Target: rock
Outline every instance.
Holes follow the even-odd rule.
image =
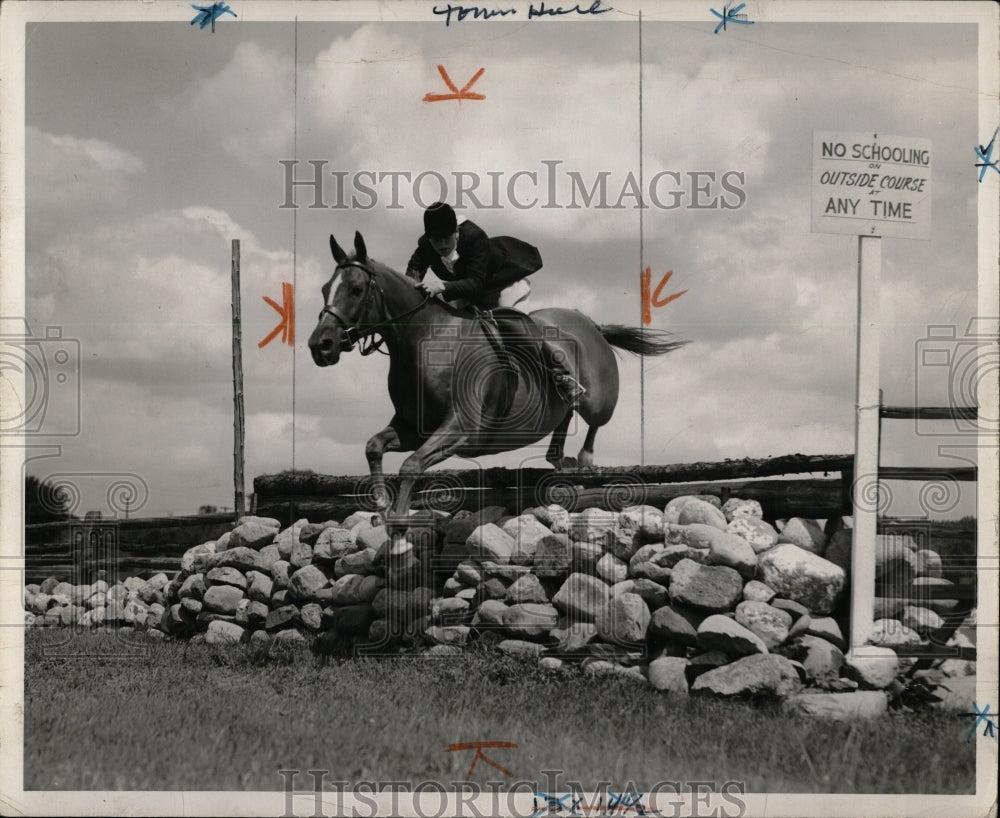
[[[543,671],[556,673],[563,671],[564,661],[556,657],[542,657],[539,662],[539,666]]]
[[[629,569],[630,575],[633,575],[633,568],[637,565],[651,560],[659,553],[663,551],[665,547],[664,542],[641,545],[629,561]]]
[[[686,677],[687,659],[680,657],[662,657],[650,662],[648,670],[648,679],[651,686],[658,691],[684,695],[688,695],[688,685]]]
[[[317,538],[313,546],[313,560],[322,563],[331,563],[351,552],[359,550],[356,543],[352,541],[349,530],[337,527],[323,529]]]
[[[441,624],[463,624],[470,610],[470,601],[456,597],[434,599],[431,603],[430,610],[432,620]]]
[[[480,560],[489,560],[503,564],[509,563],[516,548],[516,541],[493,523],[487,523],[476,528],[469,536],[466,542],[466,548],[471,556]]]
[[[550,631],[559,625],[559,613],[553,605],[530,603],[510,605],[503,615],[503,627],[516,637],[531,639],[543,638],[547,637]]]
[[[845,586],[845,575],[843,569],[817,555],[790,543],[776,545],[758,557],[758,574],[763,582],[780,594],[802,604],[812,612],[828,615],[839,600]]]
[[[712,544],[709,550],[708,561],[710,565],[721,565],[735,569],[744,580],[751,580],[756,572],[757,557],[751,545],[745,540],[737,535],[720,532],[720,536]]]
[[[743,601],[737,605],[735,615],[736,622],[747,628],[759,637],[770,651],[781,644],[787,639],[792,622],[792,616],[785,611],[775,608],[763,602]]]
[[[810,619],[805,631],[806,634],[822,638],[834,645],[842,651],[847,649],[847,643],[837,622],[831,617],[810,618]]]
[[[258,571],[266,573],[270,573],[274,564],[280,560],[280,554],[276,544],[270,544],[262,548],[258,553],[257,566]]]
[[[206,643],[211,644],[223,645],[226,644],[238,644],[243,638],[245,633],[245,629],[234,623],[218,620],[209,623],[206,635]]]
[[[568,534],[570,521],[570,514],[568,510],[557,504],[551,504],[544,507],[536,507],[530,511],[539,519],[539,521],[555,533]]]
[[[751,547],[755,554],[768,550],[778,542],[778,532],[768,523],[760,519],[749,517],[736,517],[729,522],[725,532],[734,536],[738,536],[745,540]]]
[[[157,593],[166,587],[169,581],[167,575],[161,572],[152,577],[141,587],[137,593],[138,598],[147,604],[151,604],[156,601]]]
[[[234,615],[239,601],[245,597],[242,590],[233,586],[223,584],[210,586],[205,592],[202,602],[205,610],[228,615]]]
[[[53,593],[55,588],[60,582],[55,576],[49,576],[40,584],[40,593],[41,593],[51,596]],[[104,589],[100,589],[104,592],[108,591],[106,585]]]
[[[503,626],[503,617],[507,610],[507,605],[502,601],[495,599],[490,599],[481,603],[476,610],[472,621],[472,625]]]
[[[244,590],[247,588],[247,581],[244,575],[234,568],[228,566],[212,568],[205,576],[205,582],[206,586],[225,584]]]
[[[542,604],[550,602],[548,597],[537,576],[533,574],[528,574],[519,578],[507,589],[505,598],[508,604],[527,603],[537,603]]]
[[[189,597],[188,597],[181,600],[181,605],[183,609],[197,616],[198,614],[202,612],[203,606],[202,601]],[[242,599],[237,602],[237,607],[234,613],[238,613],[240,604],[248,601],[246,599]],[[110,605],[106,611],[106,619],[111,619],[107,615],[111,607]]]
[[[643,643],[650,620],[650,612],[642,598],[636,594],[626,593],[610,599],[598,614],[595,620],[598,636],[608,642],[627,646]]]
[[[362,549],[345,555],[335,563],[335,576],[339,578],[350,574],[371,575],[380,573],[375,566],[376,550],[369,548]]]
[[[290,577],[288,589],[291,596],[295,599],[302,601],[308,601],[316,599],[317,593],[328,585],[329,581],[326,575],[317,566],[309,565],[296,570]]]
[[[571,570],[596,576],[596,565],[605,552],[601,544],[584,541],[573,541],[570,546],[571,560]]]
[[[877,587],[881,589],[880,596],[904,596],[916,576],[917,560],[915,549],[908,547],[907,540],[913,541],[905,535],[876,535],[875,559],[876,563],[875,575]]]
[[[790,543],[804,550],[819,556],[823,555],[826,544],[826,537],[822,529],[814,520],[794,517],[788,520],[778,537],[778,543]]]
[[[607,602],[611,592],[606,584],[598,578],[579,573],[573,573],[566,580],[552,599],[554,605],[569,616],[572,621],[594,621]]]
[[[769,603],[774,599],[776,595],[775,591],[763,583],[756,580],[751,580],[744,585],[743,592],[743,599],[747,601],[755,601]]]
[[[657,508],[649,505],[634,505],[625,508],[619,513],[616,523],[618,528],[631,533],[637,547],[645,543],[663,541],[663,512]]]
[[[565,655],[578,655],[587,653],[587,646],[597,637],[597,627],[593,623],[585,622],[570,623],[567,627],[554,628],[550,633],[551,638],[556,641],[558,651]]]
[[[823,557],[839,566],[848,574],[851,569],[853,533],[852,529],[840,529],[829,537]]]
[[[791,661],[782,656],[774,654],[758,654],[747,656],[729,664],[701,673],[694,682],[691,689],[695,691],[703,691],[726,696],[760,696],[785,697],[798,691],[802,686],[797,672]]]
[[[507,587],[500,579],[492,578],[481,584],[477,591],[480,598],[484,600],[501,600],[505,599],[507,591]]]
[[[721,510],[729,523],[736,519],[761,519],[763,515],[762,507],[758,501],[747,499],[731,498],[722,505]]]
[[[307,544],[300,541],[295,541],[292,546],[291,553],[288,560],[293,569],[301,568],[311,564],[313,559],[313,549]]]
[[[248,597],[253,601],[258,601],[266,604],[270,601],[275,585],[270,576],[260,572],[252,572],[249,576],[250,580],[248,591]]]
[[[315,603],[309,603],[302,606],[299,613],[299,621],[302,625],[310,630],[315,632],[320,630],[322,624],[323,610],[319,604]]]
[[[696,549],[708,549],[726,532],[714,526],[698,523],[685,525],[675,524],[667,524],[664,528],[664,540],[667,545],[684,545]]]
[[[233,548],[242,546],[258,550],[274,541],[279,532],[280,526],[276,520],[261,518],[248,519],[239,525],[231,532],[227,548]],[[227,550],[224,548],[216,550]]]
[[[207,563],[208,569],[219,567],[232,567],[243,573],[261,568],[258,551],[241,546],[228,549],[221,553],[210,556]]]
[[[356,545],[363,549],[368,548],[376,551],[384,545],[389,539],[388,532],[386,526],[381,524],[372,526],[363,526],[359,528],[355,536]]]
[[[670,607],[662,607],[653,611],[648,629],[648,636],[657,643],[674,642],[684,646],[693,647],[698,644],[696,627],[685,617]]]
[[[830,642],[817,636],[803,635],[781,650],[782,655],[800,662],[804,666],[809,682],[824,686],[838,679],[844,662],[844,653]]]
[[[634,555],[641,544],[635,532],[621,528],[617,523],[615,529],[613,529],[610,542],[607,547],[609,553],[621,560],[627,563]]]
[[[276,645],[286,645],[290,646],[303,645],[307,642],[304,635],[295,629],[287,629],[273,633],[270,640]]]
[[[295,546],[299,541],[298,535],[302,525],[294,524],[293,525],[279,532],[275,538],[274,541],[278,548],[280,556],[283,560],[289,561],[293,550]]]
[[[922,636],[926,636],[936,629],[944,625],[943,619],[934,611],[924,607],[914,606],[905,606],[902,610],[899,620],[903,625],[915,631]]]
[[[732,609],[742,594],[743,583],[739,573],[731,568],[723,566],[704,566],[690,560],[683,559],[673,569],[670,585],[670,592],[672,601],[710,612],[720,612]]]
[[[644,601],[651,612],[669,604],[670,599],[668,590],[664,585],[646,578],[638,578],[632,581],[632,585],[631,592],[640,596]]]
[[[479,567],[475,562],[469,561],[463,561],[456,567],[454,578],[465,586],[470,586],[474,587],[480,583],[483,578]]]
[[[631,576],[637,580],[647,580],[665,586],[669,584],[672,572],[671,568],[661,566],[650,561],[635,564],[630,571]]]
[[[862,687],[879,690],[887,687],[894,681],[899,670],[899,660],[895,652],[888,647],[865,646],[854,651],[854,655],[845,656],[844,666],[844,675],[858,682]]]
[[[934,551],[929,549],[923,549],[916,552],[916,577],[926,577],[941,578],[943,569],[942,560],[940,556]]]
[[[613,539],[613,531],[616,526],[618,515],[614,512],[592,507],[571,516],[569,534],[571,540],[591,543],[603,547],[610,546]]]
[[[502,581],[505,587],[523,577],[531,574],[531,570],[528,566],[515,565],[511,564],[507,565],[500,564],[490,561],[484,561],[481,565],[483,575],[487,580],[492,579],[498,579]]]
[[[900,647],[920,645],[921,641],[919,634],[898,620],[892,619],[875,620],[867,640],[872,645],[887,647]]]
[[[134,625],[141,620],[143,625],[148,617],[149,607],[138,598],[130,599],[125,605],[124,610],[124,618],[126,623]]]
[[[290,564],[284,560],[279,560],[270,566],[270,572],[273,579],[273,589],[276,591],[287,589],[289,584],[290,568]]]
[[[728,523],[725,516],[718,507],[703,500],[692,498],[682,505],[675,521],[682,526],[697,523],[712,526],[724,531]],[[668,520],[665,511],[665,525]]]
[[[791,696],[783,702],[783,710],[789,714],[840,721],[852,721],[877,718],[885,714],[887,710],[887,700],[885,694],[878,691],[861,691],[842,693],[804,693]]]
[[[706,618],[697,629],[698,646],[703,650],[708,651],[719,650],[730,656],[739,657],[757,653],[768,653],[768,649],[763,640],[743,625],[724,615],[715,614]]]
[[[512,518],[503,524],[502,530],[515,541],[514,551],[511,556],[511,562],[522,565],[531,565],[540,542],[545,538],[551,535],[551,531],[532,514],[523,514],[518,517]]]
[[[708,565],[709,549],[696,548],[683,544],[668,544],[649,561],[654,564],[666,568],[672,568],[684,558],[703,565]],[[639,565],[634,573],[639,573]]]
[[[781,598],[775,598],[769,603],[773,607],[787,612],[792,616],[793,622],[798,622],[802,617],[809,619],[809,609],[802,604],[793,600]]]
[[[464,646],[468,639],[470,628],[466,626],[459,625],[447,626],[439,626],[435,625],[426,629],[425,634],[426,638],[437,646]]]
[[[509,639],[501,641],[497,645],[497,649],[504,654],[528,658],[537,659],[541,657],[545,650],[545,646],[539,643],[521,640]]]
[[[381,515],[370,511],[358,510],[353,513],[343,520],[341,524],[342,528],[349,531],[360,523],[375,527],[383,522]]]
[[[607,583],[612,584],[622,581],[628,577],[628,565],[622,560],[609,553],[605,553],[597,562],[595,568],[597,575]]]
[[[299,609],[294,605],[284,605],[269,612],[266,619],[265,628],[268,632],[272,632],[287,628],[293,627],[298,620],[299,614]]]

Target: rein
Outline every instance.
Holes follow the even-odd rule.
[[[430,299],[429,294],[416,306],[397,315],[375,323],[366,324],[367,329],[362,330],[361,325],[377,295],[381,296],[381,309],[385,311],[385,292],[375,279],[375,273],[362,263],[356,260],[352,260],[337,265],[335,273],[345,267],[354,267],[363,271],[367,277],[367,291],[364,297],[358,320],[351,324],[332,306],[326,303],[320,313],[320,320],[326,314],[330,315],[344,327],[344,331],[340,346],[343,351],[351,351],[357,344],[361,355],[366,356],[376,352],[386,355],[390,354],[381,348],[385,341],[384,336],[374,339],[380,328],[392,325],[397,321],[413,314],[425,306]]]

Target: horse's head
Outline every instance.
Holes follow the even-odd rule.
[[[322,289],[324,304],[318,323],[309,340],[308,344],[314,361],[318,366],[329,366],[338,362],[341,351],[350,351],[357,342],[361,324],[375,320],[372,308],[378,289],[363,238],[356,231],[353,256],[349,256],[339,245],[331,234],[330,241],[331,250],[337,265],[332,276]]]

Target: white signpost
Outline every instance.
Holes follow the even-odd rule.
[[[931,228],[931,140],[864,133],[814,132],[813,138],[812,232],[858,235],[858,306],[857,321],[854,486],[854,523],[852,547],[850,645],[852,651],[866,644],[873,624],[878,497],[879,441],[879,360],[881,236],[928,240]]]

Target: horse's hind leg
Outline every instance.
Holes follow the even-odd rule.
[[[576,464],[569,458],[564,457],[564,446],[570,422],[573,415],[573,411],[568,409],[564,417],[554,430],[546,455],[546,460],[552,464],[557,469],[570,467]]]
[[[590,425],[583,445],[578,456],[578,465],[582,468],[594,468],[594,444],[597,432],[600,427],[597,425]]]

